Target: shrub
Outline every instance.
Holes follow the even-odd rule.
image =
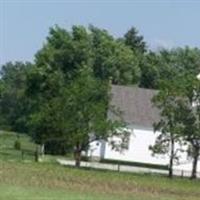
[[[14,149],[19,150],[21,150],[21,143],[19,139],[15,141],[14,145]]]
[[[64,155],[68,152],[70,152],[72,148],[71,147],[71,146],[67,144],[66,140],[61,139],[57,139],[57,138],[55,139],[51,139],[45,142],[45,154],[58,155]]]

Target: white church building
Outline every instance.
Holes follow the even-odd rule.
[[[153,156],[151,150],[149,150],[150,145],[154,145],[157,136],[160,132],[154,133],[153,126],[154,123],[160,121],[159,110],[155,107],[154,107],[151,101],[153,97],[157,92],[156,90],[137,88],[139,87],[125,86],[119,86],[113,85],[111,90],[112,98],[111,104],[120,110],[123,119],[131,133],[128,139],[127,144],[127,148],[122,151],[117,151],[113,149],[111,144],[107,141],[96,141],[91,143],[88,153],[88,156],[92,158],[126,161],[142,163],[147,164],[164,165],[168,165],[169,161],[168,155],[159,155]],[[186,170],[191,171],[192,167],[192,160],[188,157],[186,151],[185,153],[181,152],[179,162],[175,167],[179,170]],[[198,172],[200,172],[200,166],[198,166]],[[108,116],[112,118],[114,116]]]

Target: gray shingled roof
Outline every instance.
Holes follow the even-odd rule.
[[[139,126],[148,127],[152,127],[154,122],[158,122],[160,118],[159,114],[159,110],[155,107],[153,105],[151,101],[153,97],[157,92],[156,90],[144,89],[136,87],[130,86],[122,86],[112,85],[112,89],[111,90],[112,96],[111,105],[115,106],[116,108],[120,110],[122,119],[123,119],[125,123],[134,125]],[[113,118],[117,118],[114,116],[110,112],[109,117]]]

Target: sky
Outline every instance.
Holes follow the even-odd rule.
[[[82,25],[87,26],[91,24],[100,28],[106,29],[112,34],[117,37],[122,36],[129,28],[133,26],[137,28],[151,49],[155,49],[160,47],[171,48],[180,46],[183,47],[187,45],[193,47],[200,47],[200,0],[0,0],[0,65],[10,61],[34,61],[34,55],[43,45],[48,34],[49,28],[57,24],[64,28],[70,30],[72,25]]]

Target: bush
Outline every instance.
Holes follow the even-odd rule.
[[[45,142],[45,154],[58,155],[64,155],[68,152],[70,152],[72,148],[68,145],[67,144],[66,140],[58,139],[52,139]]]
[[[20,140],[16,140],[14,144],[14,149],[19,150],[21,150],[21,144]]]

